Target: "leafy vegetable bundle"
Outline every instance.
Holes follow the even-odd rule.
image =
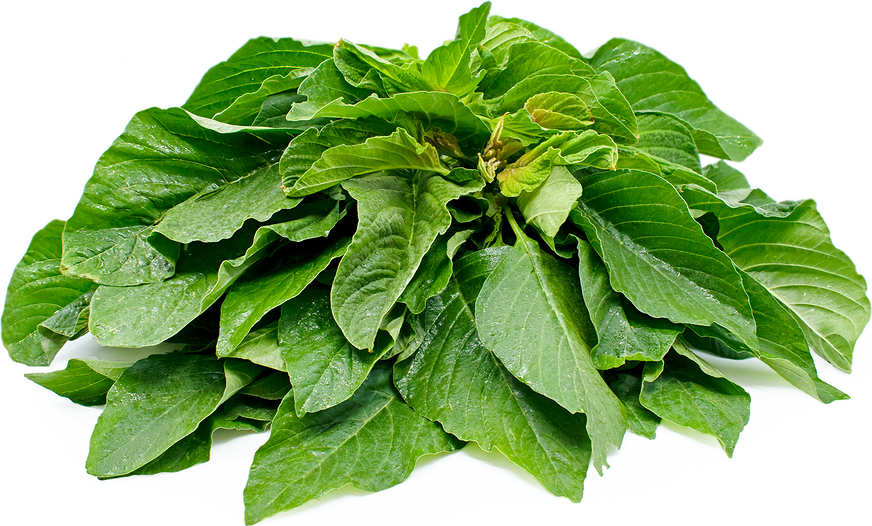
[[[719,110],[680,66],[640,43],[612,39],[587,59],[563,39],[526,21],[490,16],[488,3],[461,17],[456,37],[420,61],[413,46],[394,51],[341,41],[336,45],[256,38],[209,72],[182,108],[143,110],[99,161],[72,218],[38,231],[10,283],[2,320],[2,338],[13,360],[47,366],[64,343],[90,331],[103,346],[145,347],[168,341],[177,351],[127,363],[71,359],[65,370],[27,376],[81,405],[107,404],[92,436],[87,472],[102,478],[180,470],[208,460],[213,431],[221,428],[272,432],[255,456],[245,493],[246,521],[252,523],[348,484],[373,492],[404,481],[420,456],[458,449],[468,440],[505,455],[557,495],[580,501],[588,465],[601,473],[609,446],[619,447],[626,430],[652,438],[661,418],[715,436],[730,456],[749,412],[750,396],[703,359],[704,354],[763,361],[795,386],[825,403],[847,396],[817,378],[810,351],[849,371],[853,345],[871,315],[865,282],[846,255],[834,247],[812,201],[776,203],[724,162],[702,167],[699,154],[740,162],[762,143],[752,132]]]

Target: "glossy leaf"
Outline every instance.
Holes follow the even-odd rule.
[[[151,237],[156,226],[174,206],[199,198],[202,192],[218,189],[277,162],[283,146],[278,136],[275,143],[254,137],[247,132],[221,133],[204,128],[187,113],[179,109],[162,110],[150,109],[137,114],[123,133],[100,159],[79,203],[64,232],[64,250],[61,265],[67,275],[89,278],[101,284],[120,286],[159,282],[173,275],[179,247],[162,236]],[[207,230],[204,237],[212,240],[215,236]],[[233,226],[240,228],[244,217]],[[217,239],[229,237],[223,232]]]
[[[239,345],[258,321],[269,312],[301,293],[334,259],[342,256],[349,247],[349,238],[340,238],[323,247],[295,245],[288,246],[283,252],[274,255],[274,260],[281,263],[270,269],[261,271],[259,276],[238,281],[228,289],[226,297],[221,307],[220,331],[216,349],[220,353],[225,353]]]
[[[573,413],[583,412],[587,415],[586,427],[592,443],[594,467],[601,472],[609,445],[619,447],[627,425],[620,402],[606,385],[593,364],[590,352],[596,341],[596,336],[588,318],[577,274],[573,268],[542,251],[537,243],[516,229],[517,243],[485,282],[476,301],[476,324],[481,342],[495,354],[512,374],[535,390],[551,398]]]
[[[295,183],[287,192],[288,196],[297,197],[312,194],[357,176],[388,170],[420,170],[439,173],[444,175],[450,172],[440,162],[438,154],[433,146],[429,144],[422,145],[402,127],[387,137],[373,137],[360,144],[335,146],[323,152],[320,157]]]
[[[221,350],[216,350],[216,356],[221,357],[244,359],[265,367],[285,372],[286,367],[281,355],[278,337],[278,323],[274,322],[249,332],[239,345],[231,349],[225,348]]]
[[[391,383],[389,367],[378,366],[351,399],[333,408],[299,417],[295,415],[293,395],[289,394],[283,401],[273,422],[271,436],[255,455],[244,494],[246,509],[246,524],[252,524],[281,511],[293,508],[348,484],[365,491],[379,491],[395,485],[406,479],[421,456],[451,451],[459,447],[458,442],[443,431],[440,426],[421,417],[403,402]]]
[[[747,128],[718,109],[706,96],[698,84],[689,77],[683,68],[651,48],[629,40],[613,39],[598,49],[590,62],[597,70],[610,72],[635,112],[651,111],[672,115],[688,125],[700,152],[707,155],[738,161],[743,160],[762,144],[762,140]]]
[[[154,355],[138,361],[124,372],[107,394],[107,405],[94,430],[86,466],[89,473],[99,477],[110,477],[128,474],[153,460],[177,442],[195,430],[225,400],[237,390],[252,380],[253,369],[234,367],[208,356],[173,353],[166,355]]]
[[[339,265],[331,294],[331,303],[334,316],[346,337],[354,346],[363,349],[373,349],[376,334],[386,316],[414,276],[422,259],[438,236],[446,232],[451,223],[451,216],[446,206],[449,201],[481,189],[483,181],[473,180],[461,185],[449,181],[436,174],[424,172],[401,173],[397,172],[384,172],[346,181],[343,186],[358,203],[359,224],[348,252]]]
[[[550,399],[535,392],[508,372],[496,356],[484,347],[477,335],[473,311],[476,296],[485,280],[508,253],[508,246],[470,253],[457,261],[454,274],[445,291],[429,302],[424,313],[424,333],[420,348],[409,360],[395,364],[395,381],[405,400],[424,416],[441,423],[448,432],[463,440],[474,441],[485,451],[497,449],[513,462],[528,471],[552,493],[577,501],[581,499],[584,479],[590,460],[590,444],[585,431],[585,416],[570,413]]]
[[[661,361],[683,328],[664,319],[652,318],[641,313],[628,301],[612,289],[605,265],[588,242],[578,238],[579,272],[582,293],[593,324],[596,330],[598,342],[591,352],[594,363],[598,369],[609,369],[621,366],[628,360],[641,361]]]
[[[90,301],[97,285],[88,280],[65,276],[61,272],[62,236],[64,221],[53,221],[35,234],[25,254],[14,270],[7,291],[2,318],[2,340],[12,360],[32,366],[49,365],[64,344],[87,331]]]
[[[442,91],[455,94],[460,97],[474,91],[483,76],[484,71],[474,75],[470,67],[470,63],[472,52],[475,48],[486,36],[486,23],[490,8],[490,2],[485,2],[480,6],[461,16],[456,39],[433,50],[423,63],[422,68],[423,76],[434,91]]]
[[[281,353],[294,388],[294,410],[298,416],[332,407],[348,399],[364,381],[377,361],[381,358],[381,354],[356,348],[348,342],[331,314],[329,289],[312,286],[295,298],[283,304],[279,330],[279,337]]]
[[[756,345],[755,325],[748,298],[731,260],[714,245],[691,216],[685,203],[671,185],[656,175],[635,170],[620,170],[613,172],[592,174],[581,179],[584,190],[579,208],[572,216],[585,232],[607,267],[612,288],[626,296],[639,310],[653,317],[666,318],[673,322],[707,326],[717,323],[731,331],[743,341]]]
[[[739,386],[724,377],[715,369],[686,349],[668,354],[661,372],[656,374],[657,367],[654,363],[646,364],[644,381],[640,400],[643,405],[661,418],[713,436],[718,439],[728,456],[732,456],[740,432],[748,422],[751,397]]]
[[[249,41],[226,61],[215,66],[208,71],[183,107],[192,113],[230,123],[249,125],[260,108],[262,102],[269,94],[297,87],[303,76],[332,56],[332,44],[322,44],[308,45],[290,38],[276,39],[261,37]],[[247,99],[243,104],[240,98]]]
[[[568,217],[571,209],[575,206],[578,199],[582,193],[582,185],[562,166],[554,166],[543,184],[531,192],[523,192],[518,198],[518,206],[527,223],[536,227],[544,236],[554,238]]]
[[[749,191],[736,190],[741,195],[717,196],[703,190],[689,187],[681,194],[693,208],[712,212],[717,216],[719,225],[718,241],[735,264],[769,290],[789,311],[799,324],[810,346],[829,362],[843,370],[850,370],[854,343],[870,318],[870,304],[866,294],[866,283],[849,258],[832,244],[827,227],[820,216],[813,201],[774,203],[756,205],[734,197],[751,196]]]
[[[78,404],[86,406],[103,405],[106,401],[106,394],[120,376],[133,362],[111,362],[107,361],[70,359],[64,370],[45,373],[32,373],[24,375],[29,379],[61,396],[65,397]]]

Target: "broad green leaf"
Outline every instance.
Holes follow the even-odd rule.
[[[292,188],[301,175],[307,172],[326,150],[338,145],[357,145],[373,137],[389,135],[395,131],[398,126],[377,118],[353,120],[344,119],[330,123],[319,130],[310,129],[294,138],[283,153],[280,162],[280,170],[282,177],[282,187],[285,192]]]
[[[369,96],[373,91],[355,87],[348,83],[337,67],[333,59],[329,59],[320,64],[301,84],[297,91],[299,95],[305,96],[305,102],[296,102],[286,114],[287,121],[307,121],[314,118],[317,111],[326,105],[333,103],[353,104]]]
[[[333,55],[333,44],[320,44],[308,45],[290,38],[278,39],[260,37],[249,41],[226,61],[215,66],[208,71],[183,107],[192,113],[230,123],[249,125],[257,113],[263,100],[270,94],[297,87],[303,76]],[[226,114],[218,115],[225,110]]]
[[[86,406],[103,405],[106,401],[106,394],[124,370],[131,366],[133,362],[113,362],[94,360],[86,360],[70,359],[65,369],[47,373],[31,373],[24,375],[29,379],[61,396],[68,398],[75,403]]]
[[[593,77],[597,75],[596,71],[584,61],[570,56],[562,51],[543,43],[536,41],[529,41],[512,45],[508,50],[507,60],[499,74],[495,76],[485,88],[484,93],[486,99],[493,99],[501,96],[522,81],[541,75],[573,75],[579,77]]]
[[[452,260],[458,249],[474,231],[466,230],[440,236],[429,251],[425,254],[415,275],[398,300],[405,303],[413,314],[420,314],[425,309],[427,300],[441,292],[447,285],[452,273]]]
[[[692,327],[690,328],[705,338],[716,338],[741,356],[754,356],[764,362],[793,385],[824,403],[829,403],[835,400],[848,399],[847,395],[819,379],[805,336],[800,326],[786,307],[782,304],[764,287],[752,277],[741,271],[744,286],[749,296],[757,327],[759,348],[749,348],[724,331],[706,330],[708,328]]]
[[[656,430],[661,421],[659,417],[643,406],[640,401],[640,397],[642,389],[642,368],[638,366],[631,370],[620,369],[607,372],[604,377],[610,388],[625,405],[629,430],[635,434],[653,440],[656,434]]]
[[[159,282],[173,275],[179,249],[177,244],[159,236],[150,239],[155,227],[173,207],[192,199],[196,200],[204,190],[222,187],[276,163],[286,140],[276,135],[274,143],[246,132],[222,133],[204,128],[187,113],[179,109],[150,109],[137,114],[108,151],[102,155],[75,211],[65,227],[62,268],[67,275],[88,278],[105,285],[123,286]]]
[[[361,175],[388,170],[420,170],[439,173],[444,175],[450,172],[441,163],[435,148],[429,144],[422,145],[403,128],[399,128],[388,137],[373,137],[360,144],[335,146],[325,151],[321,156],[295,183],[286,193],[292,197],[297,197],[312,194],[346,180]]]
[[[404,399],[423,415],[442,424],[445,430],[462,440],[475,441],[486,451],[497,449],[513,462],[529,472],[551,492],[577,502],[582,498],[583,483],[590,460],[590,445],[585,428],[585,416],[570,413],[553,401],[535,392],[508,372],[496,356],[482,344],[477,335],[473,310],[476,296],[485,280],[508,253],[508,246],[471,253],[459,259],[446,290],[428,302],[424,315],[424,333],[420,348],[411,358],[395,365],[395,382]]]
[[[566,131],[547,139],[504,168],[497,176],[503,194],[510,197],[518,196],[525,191],[530,192],[540,186],[550,175],[554,166],[580,165],[608,169],[613,169],[618,159],[617,147],[612,139],[606,135],[601,135],[592,130],[587,130],[582,132]]]
[[[579,206],[570,216],[585,232],[607,268],[612,288],[627,297],[639,311],[657,318],[666,318],[673,322],[706,326],[717,324],[727,329],[752,346],[756,345],[755,325],[748,298],[743,288],[741,279],[729,258],[716,248],[690,214],[686,205],[672,185],[655,175],[633,169],[587,175],[581,180],[584,190]]]
[[[365,89],[370,89],[384,95],[392,95],[399,92],[416,91],[434,91],[434,87],[425,79],[422,70],[422,61],[414,60],[401,64],[396,64],[382,58],[372,51],[349,41],[341,39],[334,48],[334,60],[337,67],[349,83],[354,86]]]
[[[598,343],[591,351],[593,361],[598,369],[609,369],[621,366],[628,360],[643,361],[661,361],[683,328],[664,319],[652,318],[641,313],[629,302],[612,289],[605,265],[587,241],[577,238],[578,244],[580,282],[584,300],[597,334]]]
[[[14,270],[8,286],[2,318],[2,340],[12,359],[23,364],[34,366],[49,365],[62,346],[69,340],[78,337],[87,330],[91,298],[97,286],[89,280],[65,276],[60,270],[64,221],[52,221],[44,228],[35,234],[25,254]]]
[[[619,142],[631,144],[636,141],[636,117],[630,105],[618,89],[612,77],[607,71],[593,77],[582,77],[574,74],[544,73],[522,79],[504,94],[497,98],[486,101],[492,115],[501,115],[507,112],[514,112],[522,108],[530,98],[538,94],[556,92],[575,94],[587,105],[594,119],[593,130],[610,135]]]
[[[517,237],[517,243],[485,282],[476,301],[476,324],[481,342],[496,355],[513,375],[536,391],[554,400],[573,413],[584,412],[587,418],[586,427],[592,443],[593,466],[601,473],[609,446],[619,447],[627,425],[621,404],[605,383],[593,363],[589,352],[597,340],[585,307],[577,273],[573,268],[542,251],[538,244],[523,233],[509,216]]]
[[[274,322],[250,332],[239,345],[232,349],[216,350],[216,356],[243,359],[247,360],[260,365],[281,371],[285,371],[286,367],[281,355],[278,338],[278,322]]]
[[[656,157],[684,167],[697,173],[703,173],[696,144],[690,131],[680,120],[668,114],[648,113],[637,114],[637,131],[639,138],[634,147]]]
[[[490,2],[485,3],[460,17],[456,39],[433,50],[423,63],[422,68],[422,75],[433,91],[442,91],[454,94],[461,97],[475,90],[484,73],[473,74],[470,64],[472,51],[486,36],[486,22],[490,8]]]
[[[716,184],[718,192],[751,188],[748,182],[743,174],[723,161],[718,162],[704,167],[702,174]]]
[[[598,49],[591,61],[591,65],[600,71],[607,71],[612,74],[618,86],[636,112],[652,111],[671,115],[687,124],[693,136],[700,153],[730,160],[741,161],[753,152],[763,142],[754,133],[718,109],[706,96],[698,84],[689,77],[683,68],[656,51],[633,41],[614,38]]]
[[[586,103],[579,97],[571,93],[548,92],[535,95],[526,101],[524,108],[529,114],[531,121],[546,129],[569,130],[576,130],[588,127],[593,124],[593,117]]]
[[[583,58],[579,51],[561,37],[548,30],[528,21],[517,18],[505,18],[495,15],[489,16],[489,23],[494,24],[501,22],[509,24],[514,24],[530,32],[531,37],[552,47],[560,50],[570,56],[579,59]]]
[[[100,477],[110,477],[128,474],[150,462],[177,442],[192,432],[234,392],[251,380],[251,370],[235,366],[231,368],[226,363],[209,356],[175,353],[164,355],[153,355],[138,361],[123,373],[108,392],[106,408],[98,420],[92,436],[90,450],[86,464],[88,473]]]
[[[456,450],[460,445],[436,424],[421,417],[404,403],[392,385],[389,366],[377,366],[351,399],[333,408],[299,417],[295,416],[293,394],[289,394],[283,401],[273,422],[270,439],[256,452],[244,493],[246,524],[252,524],[281,511],[290,509],[348,484],[365,491],[379,491],[395,485],[406,479],[421,456]]]
[[[195,431],[178,441],[158,457],[129,474],[132,475],[147,475],[181,471],[210,460],[210,456],[214,432],[218,429],[264,431],[260,427],[243,419],[231,420],[220,414],[220,410],[215,414],[209,417],[200,424]]]
[[[785,306],[799,324],[810,346],[823,358],[843,370],[850,370],[854,343],[870,318],[870,304],[866,294],[866,282],[849,258],[832,244],[828,230],[813,201],[756,204],[730,199],[734,194],[749,195],[749,190],[735,190],[718,196],[694,187],[687,187],[681,194],[692,208],[713,213],[718,217],[719,231],[717,240],[735,264],[749,274]]]
[[[296,414],[300,416],[332,407],[348,399],[364,381],[375,364],[381,357],[379,353],[358,349],[349,343],[334,320],[330,308],[330,291],[326,288],[311,286],[295,298],[283,304],[279,328],[279,337],[281,353],[294,389],[293,403]]]
[[[447,208],[448,202],[483,188],[483,180],[472,180],[460,185],[433,173],[416,172],[384,172],[346,181],[342,185],[358,203],[359,224],[351,246],[339,265],[331,294],[331,303],[334,316],[346,337],[356,348],[373,349],[376,334],[386,316],[414,276],[423,258],[439,235],[446,232],[451,223],[451,216]]]
[[[713,182],[700,174],[685,167],[654,155],[635,146],[623,146],[619,148],[619,157],[615,168],[646,171],[659,176],[677,187],[689,184],[694,184],[714,192],[718,189]]]
[[[326,247],[323,243],[311,242],[305,245],[293,244],[274,254],[270,260],[276,263],[260,270],[260,274],[255,277],[238,281],[229,288],[221,307],[220,332],[216,350],[220,354],[228,352],[240,344],[259,320],[269,312],[301,293],[334,259],[342,256],[347,251],[350,241],[347,237],[330,242]]]
[[[517,204],[526,222],[536,227],[544,236],[553,238],[566,220],[582,193],[582,186],[564,166],[554,166],[544,183],[531,192],[524,192],[518,197]]]
[[[511,48],[516,45],[533,40],[535,40],[531,31],[525,28],[520,24],[508,19],[496,16],[492,16],[487,19],[485,39],[481,42],[481,48],[485,50],[492,55],[494,62],[499,65],[504,62]]]
[[[391,122],[404,112],[420,120],[426,130],[438,129],[442,133],[451,134],[468,153],[473,154],[489,136],[490,131],[484,121],[476,115],[454,94],[439,92],[412,92],[400,93],[383,99],[373,95],[353,104],[338,100],[332,101],[323,105],[310,114],[314,118],[360,119],[370,117],[377,117]]]
[[[281,179],[278,163],[271,163],[223,186],[215,183],[209,185],[187,200],[168,210],[153,231],[179,243],[189,243],[196,241],[212,243],[231,237],[243,224],[246,220],[253,219],[259,222],[265,222],[280,210],[294,208],[302,199],[293,199],[286,197],[281,189]]]
[[[261,227],[252,235],[250,231],[254,226],[248,227],[229,240],[211,244],[196,243],[188,246],[179,261],[179,268],[174,276],[162,282],[131,287],[100,286],[92,301],[91,331],[102,345],[121,347],[140,347],[157,344],[176,334],[216,302],[233,283],[250,267],[264,258],[277,244],[325,236],[342,216],[339,206],[328,202],[315,202],[301,205],[287,213],[292,219],[285,222]]]
[[[741,431],[748,422],[751,397],[738,385],[725,378],[715,369],[698,357],[680,346],[666,355],[660,374],[656,374],[657,364],[652,362],[645,365],[645,375],[640,400],[643,405],[661,418],[715,437],[721,444],[728,456],[731,458]]]
[[[238,395],[245,395],[266,400],[280,400],[284,398],[290,390],[291,386],[288,374],[282,370],[269,374],[249,384],[239,391]],[[278,322],[276,322],[276,332]],[[285,367],[283,362],[282,368]]]
[[[541,139],[553,136],[559,134],[561,130],[547,129],[536,123],[531,120],[531,115],[527,109],[523,108],[513,113],[507,113],[498,118],[491,119],[492,126],[496,127],[498,122],[502,121],[502,125],[501,136],[507,139],[514,139],[520,142],[523,147],[527,147],[539,143]]]

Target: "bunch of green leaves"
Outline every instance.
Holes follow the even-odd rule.
[[[177,471],[208,460],[214,430],[222,428],[272,433],[254,457],[244,496],[249,524],[349,484],[371,492],[404,481],[420,456],[452,451],[471,441],[509,457],[556,495],[579,501],[589,464],[600,473],[627,430],[652,439],[661,418],[712,435],[730,456],[749,415],[750,396],[703,358],[757,359],[824,404],[847,396],[818,378],[811,352],[848,372],[855,342],[871,316],[865,282],[847,256],[835,247],[812,200],[775,202],[723,160],[703,167],[700,155],[741,162],[762,143],[755,134],[717,108],[679,64],[636,42],[612,39],[587,58],[560,37],[527,21],[490,16],[489,2],[461,16],[456,36],[421,60],[415,47],[392,50],[339,41],[336,45],[258,38],[209,71],[182,107],[140,111],[100,160],[71,219],[51,223],[35,235],[9,286],[2,321],[2,339],[14,361],[46,367],[66,342],[90,332],[102,346],[140,348],[166,342],[176,350],[129,363],[71,359],[64,370],[27,375],[30,379],[81,405],[106,405],[92,436],[86,470],[99,478]]]

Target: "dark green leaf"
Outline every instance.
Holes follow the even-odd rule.
[[[71,359],[64,370],[45,373],[32,373],[24,375],[29,379],[61,396],[65,397],[78,404],[86,406],[103,405],[106,401],[106,394],[120,376],[133,362],[113,362],[94,360],[85,360]]]
[[[8,286],[2,318],[2,340],[12,360],[32,366],[49,365],[59,350],[68,340],[76,338],[87,330],[91,298],[97,286],[89,280],[64,276],[60,270],[64,221],[53,221],[35,234],[25,254],[16,267]]]

